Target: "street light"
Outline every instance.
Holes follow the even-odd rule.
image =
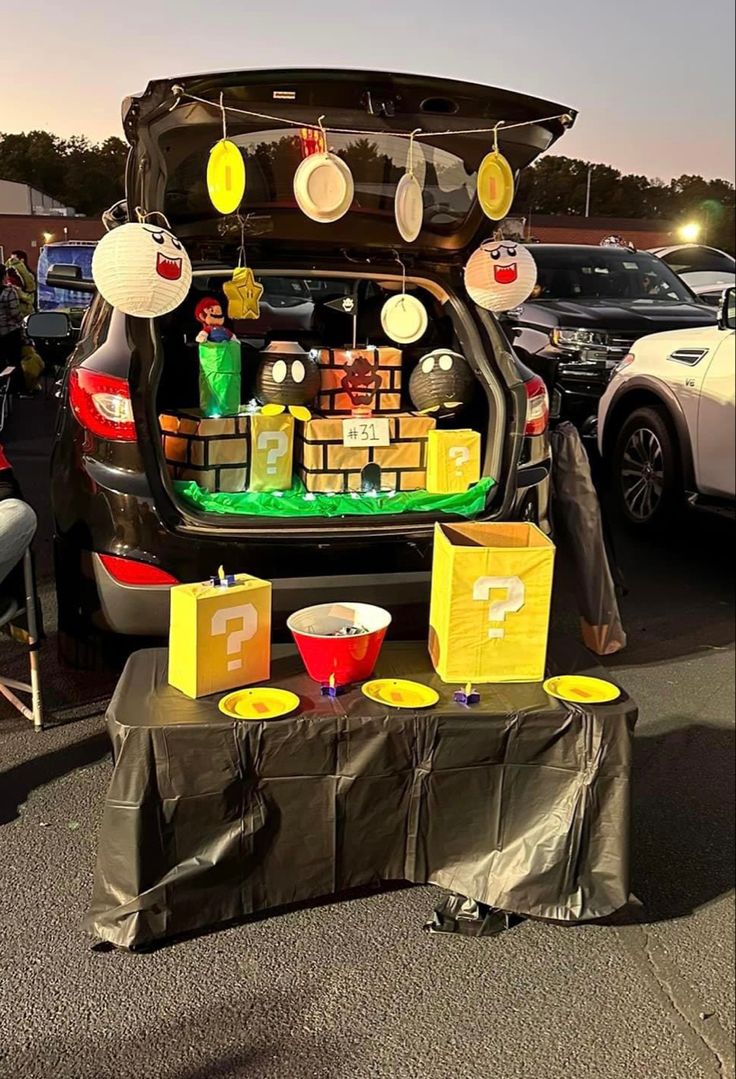
[[[42,234],[42,237],[44,244],[49,244],[53,240],[54,234],[48,231],[44,231]]]
[[[689,222],[680,227],[679,231],[679,235],[682,241],[686,243],[696,243],[701,233],[701,225],[696,222]]]

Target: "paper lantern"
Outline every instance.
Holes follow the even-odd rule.
[[[421,412],[437,411],[454,412],[471,398],[475,382],[475,378],[465,358],[460,354],[444,349],[438,349],[423,356],[412,373],[409,383],[409,393],[415,408]]]
[[[179,306],[188,294],[192,277],[192,269],[189,257],[178,239],[167,229],[147,223],[128,223],[115,228],[101,239],[94,252],[92,263],[92,272],[95,283],[102,297],[114,307],[129,315],[146,318],[163,315]]]
[[[266,414],[283,411],[286,406],[305,406],[312,403],[320,389],[320,372],[316,357],[306,352],[295,342],[272,342],[261,354],[261,360],[256,377],[256,399],[266,406]]]
[[[535,260],[527,248],[514,242],[501,240],[484,242],[469,259],[464,272],[466,290],[475,303],[484,308],[496,312],[504,312],[520,305],[530,296],[537,281],[537,268]]]
[[[239,146],[227,139],[221,139],[210,151],[206,176],[208,192],[213,205],[221,214],[231,214],[237,209],[241,202],[245,191],[246,181],[245,165]]]

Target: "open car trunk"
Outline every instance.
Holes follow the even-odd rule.
[[[132,146],[127,179],[128,210],[163,211],[192,258],[195,273],[189,297],[178,310],[156,322],[156,334],[141,345],[142,359],[149,357],[152,443],[162,447],[153,466],[190,525],[249,530],[344,531],[349,526],[426,535],[438,516],[489,516],[500,502],[509,471],[517,468],[524,393],[518,394],[518,376],[498,359],[506,343],[464,298],[461,269],[471,249],[494,230],[475,198],[477,167],[494,142],[489,130],[503,121],[498,145],[516,172],[545,150],[574,122],[574,113],[558,104],[483,86],[417,76],[361,72],[303,70],[250,72],[155,81],[124,106],[124,125]],[[186,446],[181,421],[198,403],[197,301],[209,296],[226,306],[222,288],[236,265],[242,238],[249,265],[264,288],[260,318],[231,324],[240,342],[242,424],[221,431],[220,458],[246,450],[250,474],[256,449],[257,373],[265,344],[287,340],[333,365],[354,345],[365,351],[372,369],[391,363],[394,394],[375,410],[378,419],[388,418],[390,453],[385,445],[370,460],[421,455],[420,467],[427,461],[429,430],[473,430],[480,438],[480,468],[465,496],[450,503],[427,497],[426,482],[409,482],[398,467],[366,468],[356,450],[355,467],[342,468],[347,449],[346,415],[320,392],[313,407],[323,419],[340,421],[318,433],[295,424],[293,489],[250,497],[251,481],[232,478],[222,491],[219,474],[205,476],[211,450],[199,427]],[[324,115],[329,147],[350,167],[356,194],[348,213],[328,226],[311,220],[298,209],[293,190],[294,171],[315,149],[315,124]],[[427,353],[438,349],[462,355],[472,371],[472,386],[461,410],[420,418],[408,391],[412,372]],[[220,216],[209,201],[205,177],[209,151],[223,133],[219,97],[230,109],[226,132],[244,156],[247,182],[241,215]],[[401,256],[407,287],[429,312],[428,329],[417,343],[397,349],[381,327],[380,308],[402,285]],[[411,246],[401,240],[394,218],[394,194],[407,165],[408,134],[419,129],[412,158],[423,188],[424,226]],[[304,447],[324,442],[323,472],[345,471],[343,490],[330,490],[328,480],[312,480],[317,452]],[[355,298],[357,322],[327,305],[343,295]]]

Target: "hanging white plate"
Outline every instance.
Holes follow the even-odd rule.
[[[293,183],[294,193],[297,203],[304,214],[311,219],[320,223],[331,223],[342,217],[348,210],[353,200],[354,192],[353,178],[349,168],[342,159],[331,153],[315,153],[304,159],[297,168]]]
[[[395,192],[395,218],[398,230],[403,239],[408,243],[415,242],[421,230],[423,218],[423,195],[421,186],[415,175],[406,172],[400,179]]]
[[[386,335],[399,344],[410,344],[420,339],[426,331],[428,324],[428,317],[426,309],[420,301],[412,295],[402,293],[393,296],[386,301],[381,310],[381,324]]]

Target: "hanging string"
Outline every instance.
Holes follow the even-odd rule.
[[[224,96],[223,92],[220,92],[220,107],[222,118],[222,128],[223,132],[222,136],[223,140],[227,140],[227,115],[225,107],[223,102]]]
[[[499,152],[498,137],[498,130],[499,126],[505,126],[505,121],[499,121],[493,129],[493,152],[497,155]]]
[[[393,252],[395,260],[401,268],[402,274],[402,294],[406,294],[406,268],[404,263],[399,256],[398,252],[394,248]]]
[[[321,135],[321,145],[323,145],[325,154],[329,153],[328,141],[327,140],[327,134],[323,122],[325,118],[323,115],[318,118],[318,122],[319,128]]]
[[[329,126],[325,127],[320,121],[314,124],[299,120],[244,109],[222,104],[223,94],[221,94],[221,108],[228,113],[290,126],[335,134],[366,136],[385,135],[411,139],[418,138],[430,139],[463,135],[484,134],[497,135],[499,126],[503,126],[505,132],[529,126],[534,126],[557,120],[566,127],[573,123],[573,116],[569,113],[561,113],[526,121],[509,124],[501,121],[490,127],[463,129],[452,129],[437,131],[425,131],[421,128],[411,132],[383,129],[357,129]],[[185,98],[213,109],[218,109],[217,103],[185,91],[183,87],[177,85],[171,88],[175,98],[171,111]],[[319,119],[324,122],[324,116]]]
[[[413,161],[414,143],[415,136],[421,133],[421,129],[418,128],[410,133],[409,138],[408,161],[408,165],[407,172],[409,176],[413,177],[414,175]]]
[[[135,207],[135,213],[138,223],[144,223],[153,217],[158,217],[162,219],[167,230],[171,232],[171,226],[169,220],[163,212],[159,211],[146,211],[141,207]]]

